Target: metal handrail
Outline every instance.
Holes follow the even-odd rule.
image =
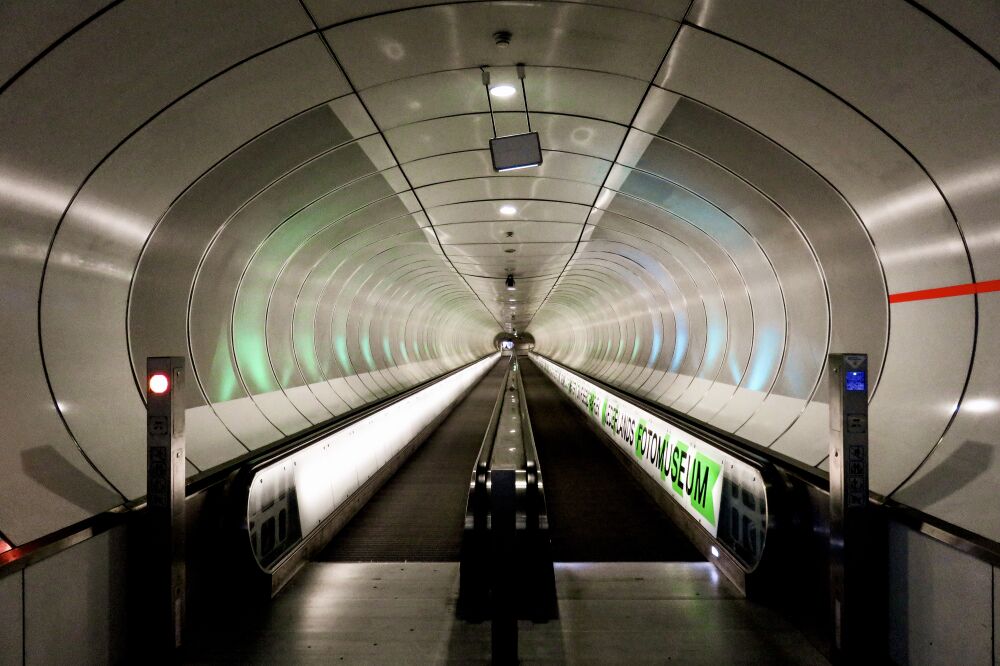
[[[272,464],[298,450],[349,426],[373,414],[457,373],[489,356],[487,355],[393,395],[386,396],[373,403],[361,406],[301,432],[291,435],[215,467],[204,471],[188,480],[186,486],[186,496],[189,500],[199,494],[229,482],[249,466],[254,469]],[[89,539],[100,535],[122,524],[140,513],[145,507],[145,496],[127,502],[41,537],[18,545],[0,555],[0,578],[13,574]]]
[[[561,368],[579,375],[615,396],[638,405],[658,418],[690,431],[711,444],[752,465],[767,465],[785,475],[825,492],[829,492],[829,476],[822,470],[810,467],[801,462],[665,406],[625,392],[609,385],[584,372],[570,368],[543,354],[533,351],[531,352]],[[927,513],[872,492],[869,502],[885,511],[888,517],[935,540],[955,548],[979,560],[1000,567],[1000,543]]]
[[[511,642],[516,643],[516,618],[546,621],[558,615],[542,477],[518,364],[515,356],[505,375],[473,473],[463,543],[459,613],[468,619],[481,620],[492,615],[494,632],[503,625],[502,640],[494,634],[494,648],[504,644],[508,651],[493,654],[498,659],[508,659]]]
[[[507,385],[513,364],[512,359],[504,373],[500,391],[495,402],[488,425],[476,461],[472,474],[470,489],[469,504],[467,512],[474,520],[474,528],[485,529],[488,506],[487,488],[489,464],[492,455]]]
[[[627,393],[584,372],[569,367],[543,354],[532,352],[534,354],[567,371],[578,375],[618,398],[636,405],[655,416],[685,430],[743,462],[753,466],[762,468],[777,461],[801,468],[804,473],[811,474],[805,465],[738,436],[726,432],[712,425],[671,409],[642,397]],[[826,489],[828,481],[823,475],[815,475],[821,486]]]

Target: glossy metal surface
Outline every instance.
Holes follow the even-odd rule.
[[[518,656],[526,662],[567,663],[673,662],[686,664],[751,663],[828,664],[796,629],[769,609],[745,601],[708,563],[561,563],[555,569],[560,619],[541,624],[522,623]],[[457,563],[398,563],[310,563],[271,606],[259,632],[216,631],[210,643],[188,657],[188,663],[216,663],[220,661],[310,663],[399,663],[404,662],[490,664],[489,623],[470,624],[456,618],[452,609],[457,600],[459,572]]]
[[[175,8],[143,0],[0,7],[0,265],[3,356],[0,530],[17,545],[143,494],[141,360],[149,355],[183,355],[189,360],[188,471],[193,474],[478,358],[502,329],[531,331],[539,351],[612,385],[681,411],[810,465],[824,466],[827,410],[825,354],[850,349],[868,352],[875,381],[871,406],[872,490],[994,540],[1000,539],[1000,512],[992,498],[1000,473],[1000,346],[997,292],[889,304],[891,294],[998,279],[1000,69],[996,68],[996,8],[990,0],[828,4],[807,12],[791,1],[437,2],[386,0],[349,6],[328,0],[192,3]],[[488,65],[496,82],[512,78],[516,62],[526,62],[529,113],[545,154],[542,167],[500,175],[491,171],[486,141],[493,135],[478,67]],[[521,98],[497,101],[499,132],[524,132]],[[498,51],[490,35],[500,27],[514,34],[510,48]],[[515,293],[502,287],[508,272],[518,276]]]

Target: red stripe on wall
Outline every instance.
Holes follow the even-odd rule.
[[[986,281],[945,287],[893,294],[889,296],[889,303],[899,303],[911,301],[925,300],[1000,291],[1000,280]]]

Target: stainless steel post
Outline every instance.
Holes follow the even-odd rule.
[[[184,615],[185,577],[185,463],[184,410],[182,395],[184,376],[184,359],[180,357],[148,357],[147,362],[147,502],[149,546],[147,568],[151,648],[160,653],[174,650],[181,646]]]
[[[866,549],[866,528],[869,492],[868,417],[868,363],[866,354],[831,354],[829,358],[830,430],[829,466],[830,474],[830,526],[831,592],[834,653],[838,661],[848,662],[863,656],[865,631],[864,612],[864,560]]]

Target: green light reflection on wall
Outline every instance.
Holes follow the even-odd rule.
[[[338,335],[335,339],[334,344],[336,354],[339,362],[345,375],[355,374],[351,365],[347,347],[346,337],[342,335]]]
[[[311,327],[296,325],[293,329],[295,352],[307,380],[312,382],[319,381],[323,378],[319,366],[319,362],[314,345],[312,331]]]
[[[360,336],[361,345],[364,358],[371,372],[375,370],[375,365],[372,353],[369,339],[367,334]]]
[[[210,402],[223,402],[239,397],[237,389],[237,381],[230,353],[228,337],[224,328],[220,332],[212,358],[211,373],[205,384]]]

